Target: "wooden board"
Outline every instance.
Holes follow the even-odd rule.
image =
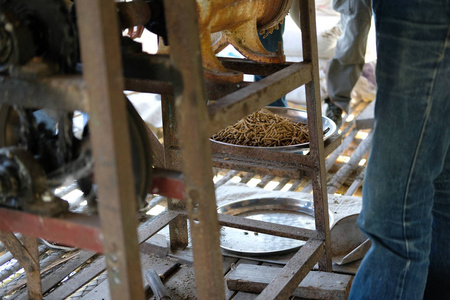
[[[295,296],[307,299],[312,299],[345,300],[348,296],[353,276],[333,273],[311,271],[300,284],[293,294]],[[227,287],[231,290],[235,290],[256,293],[260,293],[278,274],[282,268],[257,265],[243,264],[239,264],[236,268],[227,275]]]
[[[373,129],[374,123],[374,114],[375,100],[369,104],[366,108],[356,119],[356,127],[359,129]]]

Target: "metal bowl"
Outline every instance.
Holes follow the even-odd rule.
[[[309,200],[288,198],[264,198],[246,199],[240,200],[223,205],[217,208],[218,213],[236,216],[273,223],[314,230],[315,224],[313,202]],[[291,252],[301,247],[305,242],[300,240],[292,239],[235,228],[223,226],[220,233],[221,248],[234,253],[253,256],[279,255]],[[330,224],[333,224],[333,218],[330,212]]]
[[[305,110],[301,110],[292,108],[278,107],[264,107],[273,113],[286,118],[294,122],[300,122],[307,125],[307,113]],[[258,149],[285,150],[292,150],[301,147],[301,148],[309,146],[309,142],[305,143],[289,145],[290,146],[265,147],[247,146],[228,143],[218,141],[210,139],[212,142],[224,145],[236,147],[240,147],[254,149]],[[334,134],[337,128],[336,124],[332,120],[325,116],[322,116],[322,124],[324,132],[324,141]]]

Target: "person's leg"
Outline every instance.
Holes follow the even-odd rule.
[[[265,38],[263,38],[263,35],[259,34],[259,36],[260,40],[263,45],[268,51],[275,52],[277,51],[280,43],[282,47],[283,38],[282,37],[284,30],[285,25],[284,22],[280,24],[278,29],[274,29],[274,31]],[[283,107],[288,107],[288,102],[287,104],[286,96],[283,96],[272,103],[268,105],[270,106]],[[264,78],[264,76],[261,76],[255,75],[255,81],[258,81]]]
[[[333,8],[337,11],[341,13],[341,22],[342,34],[339,38],[337,43],[334,57],[330,61],[327,76],[327,87],[330,103],[335,105],[348,113],[350,107],[351,93],[362,72],[365,61],[366,48],[368,36],[371,27],[372,9],[370,0],[347,0],[345,1],[333,1]]]
[[[433,211],[433,229],[429,271],[424,299],[428,300],[441,299],[450,299],[450,150],[449,150],[441,173],[434,183],[435,191]],[[450,98],[448,85],[450,76],[450,31],[447,38],[446,52],[444,58],[447,65],[443,65],[436,77],[442,79],[436,84],[435,91],[436,97],[443,97],[443,101],[450,102]]]
[[[435,182],[435,197],[433,211],[433,225],[432,243],[430,255],[430,263],[424,300],[446,299],[450,299],[450,212],[450,152],[449,150],[444,166],[443,171]]]
[[[435,194],[434,180],[441,174],[450,144],[450,123],[444,118],[450,114],[450,91],[448,87],[450,53],[448,15],[449,1],[446,6],[440,1],[409,0],[407,5],[397,2],[374,0],[374,7],[377,29],[377,80],[378,88],[375,111],[375,127],[363,189],[363,208],[357,223],[371,239],[372,245],[355,277],[350,294],[350,299],[400,299],[411,300],[423,298],[427,277],[432,239],[433,205]],[[448,230],[448,203],[444,205],[439,204],[433,208],[446,209],[446,218],[440,218],[446,225],[444,230]],[[435,240],[440,234],[433,236],[433,248],[440,252],[449,250]],[[445,281],[450,285],[447,275]]]

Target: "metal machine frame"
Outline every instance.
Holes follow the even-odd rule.
[[[93,122],[91,130],[99,199],[99,217],[88,217],[71,214],[58,218],[46,218],[7,209],[0,209],[0,229],[4,231],[0,238],[15,256],[24,257],[22,263],[32,269],[36,267],[35,238],[23,245],[9,232],[21,232],[27,236],[48,238],[71,245],[103,253],[106,258],[109,283],[112,299],[144,299],[138,244],[169,224],[171,249],[186,248],[188,241],[187,218],[190,223],[198,299],[224,299],[225,295],[219,235],[220,226],[228,226],[307,241],[287,264],[276,278],[260,295],[257,299],[286,299],[318,261],[320,270],[331,271],[330,233],[326,184],[325,157],[340,144],[340,136],[333,136],[324,146],[322,129],[314,0],[299,0],[304,61],[297,63],[288,63],[277,65],[265,65],[238,59],[222,59],[225,66],[251,74],[266,75],[265,79],[256,83],[237,85],[204,83],[195,0],[165,0],[167,29],[171,47],[170,58],[148,57],[157,67],[149,71],[154,78],[147,79],[128,77],[124,79],[118,37],[107,33],[117,30],[114,0],[77,0],[78,21],[84,70],[82,78],[75,76],[60,76],[29,83],[6,79],[0,85],[1,103],[38,104],[88,111]],[[307,174],[312,178],[313,188],[316,231],[217,214],[212,171],[213,166],[298,178]],[[217,146],[212,148],[208,137],[220,129],[255,111],[301,85],[306,86],[308,123],[310,134],[310,153],[305,155],[277,152],[237,150],[231,154]],[[169,210],[144,233],[137,234],[134,202],[135,194],[132,176],[128,130],[122,93],[124,89],[161,94],[164,125],[164,147],[151,135],[154,154],[155,171],[150,191],[169,197]],[[39,277],[30,272],[28,288],[30,299],[41,299]],[[158,81],[159,68],[165,70],[166,80]],[[68,239],[64,232],[78,233],[79,239]],[[209,105],[205,105],[207,98],[218,100]],[[51,101],[33,100],[45,97]]]

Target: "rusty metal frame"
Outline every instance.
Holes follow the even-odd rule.
[[[10,209],[0,208],[0,241],[9,238],[5,234],[12,232],[21,232],[25,237],[36,238],[40,238],[68,246],[80,248],[98,253],[104,253],[103,239],[104,239],[99,217],[69,213],[56,217],[46,217],[18,211]],[[139,233],[137,242],[141,243],[155,234],[171,222],[179,218],[185,218],[185,213],[171,211],[159,217],[152,224],[151,228]],[[9,247],[8,250],[14,254]],[[8,246],[6,242],[3,243]]]
[[[328,198],[326,182],[325,155],[323,139],[322,114],[320,96],[320,82],[318,69],[318,58],[317,37],[315,21],[315,4],[314,0],[299,0],[302,37],[303,57],[305,61],[311,62],[313,70],[312,75],[312,81],[305,85],[307,101],[308,127],[313,129],[310,132],[310,139],[311,155],[315,163],[311,177],[313,185],[314,207],[315,215],[316,229],[324,234],[324,241],[325,255],[322,256],[319,262],[319,269],[332,272],[331,255],[331,247],[330,228],[328,212]]]
[[[83,66],[83,76],[58,76],[40,79],[30,82],[4,77],[0,78],[2,95],[1,103],[6,103],[29,107],[47,107],[56,109],[81,110],[89,112],[91,119],[91,130],[95,167],[95,175],[98,188],[99,217],[86,217],[70,214],[57,218],[49,218],[6,209],[0,209],[0,223],[1,237],[4,243],[15,256],[24,257],[20,263],[26,268],[30,298],[41,299],[39,268],[38,258],[28,255],[33,249],[28,236],[45,238],[49,240],[104,253],[106,258],[111,299],[144,299],[139,258],[134,186],[131,168],[130,146],[123,97],[124,83],[120,48],[118,35],[114,34],[118,28],[116,9],[114,1],[108,0],[81,0],[76,2]],[[172,197],[184,198],[184,186],[179,173],[165,172],[159,177],[156,169],[156,176],[149,190]],[[147,232],[146,238],[158,231],[169,223],[179,224],[186,220],[185,216],[170,212],[159,219],[153,224],[151,232]],[[24,246],[11,237],[11,232],[24,232]],[[164,65],[168,60],[163,59],[160,74],[167,74]],[[155,64],[162,62],[156,58]]]
[[[212,155],[207,132],[206,90],[204,85],[204,81],[198,30],[197,5],[193,0],[188,1],[164,0],[165,7],[171,7],[165,11],[170,48],[171,59],[174,69],[174,97],[179,146],[183,157],[182,162],[186,194],[186,204],[190,225],[190,230],[192,239],[197,297],[201,299],[225,299],[225,292],[223,278],[223,262],[220,247],[220,237],[215,198],[212,168]]]
[[[98,184],[98,202],[100,221],[104,240],[102,249],[106,259],[109,285],[112,299],[144,299],[143,283],[140,265],[135,216],[136,209],[135,194],[131,164],[130,142],[128,132],[123,95],[124,86],[119,36],[111,33],[117,31],[118,25],[116,9],[114,1],[108,0],[79,0],[76,6],[82,59],[83,63],[83,77],[86,83],[91,127],[93,154],[95,162],[94,169],[95,179]]]
[[[183,174],[166,171],[156,175],[149,191],[170,197],[169,206],[170,210],[166,217],[156,222],[154,230],[170,223],[171,249],[183,248],[187,245],[188,237],[186,218],[190,222],[198,299],[221,299],[225,297],[219,236],[219,225],[241,228],[308,241],[287,265],[276,279],[265,289],[258,299],[285,299],[318,261],[321,270],[331,271],[330,240],[324,157],[339,144],[339,137],[334,137],[324,146],[322,131],[314,0],[298,0],[300,5],[304,62],[275,65],[265,65],[237,59],[222,59],[223,65],[268,77],[256,83],[226,84],[219,85],[204,82],[200,51],[195,0],[183,1],[165,0],[167,25],[171,52],[170,57],[158,56],[154,60],[161,70],[152,75],[128,76],[132,70],[122,70],[118,36],[109,33],[118,29],[113,0],[79,0],[77,4],[84,72],[82,79],[75,77],[50,78],[30,84],[1,77],[2,87],[8,96],[19,90],[22,96],[15,95],[1,101],[7,103],[19,98],[27,106],[51,106],[89,111],[91,117],[96,180],[99,188],[99,219],[76,223],[70,218],[65,220],[49,218],[40,219],[60,227],[73,226],[71,230],[91,230],[95,245],[89,246],[80,241],[74,244],[105,253],[112,299],[144,299],[138,251],[139,240],[136,227],[129,141],[122,91],[125,87],[140,91],[160,92],[163,96],[163,109],[165,144],[162,148],[156,139],[152,140],[158,149],[158,165],[171,170],[182,170]],[[298,178],[308,173],[313,183],[316,230],[304,230],[217,214],[212,176],[213,159],[216,165],[254,170]],[[261,167],[262,158],[268,158],[267,153],[229,153],[217,147],[212,151],[208,137],[221,128],[266,105],[300,85],[306,85],[308,124],[310,131],[310,155],[271,153],[270,168]],[[55,232],[45,226],[36,232],[23,231],[31,236],[49,236],[51,241]],[[13,225],[0,222],[0,230],[14,231]],[[16,212],[30,221],[37,216]],[[218,100],[206,107],[206,99]],[[0,216],[11,213],[0,208]],[[48,96],[47,101],[35,102]],[[158,74],[162,75],[163,81],[158,81]]]
[[[306,244],[285,267],[282,273],[264,291],[257,299],[283,299],[289,295],[318,261],[320,270],[331,271],[330,236],[326,187],[325,154],[331,152],[340,142],[338,135],[328,143],[326,150],[324,145],[319,87],[317,44],[315,21],[315,6],[313,0],[299,0],[302,21],[301,26],[304,58],[303,62],[284,66],[270,74],[263,80],[237,89],[219,98],[204,111],[204,102],[207,94],[199,68],[199,48],[195,26],[189,18],[189,14],[195,15],[195,1],[187,1],[176,8],[175,0],[166,0],[172,9],[166,14],[171,48],[171,59],[181,81],[173,81],[175,104],[168,104],[172,109],[162,108],[167,112],[175,110],[177,124],[167,122],[164,126],[165,130],[175,127],[178,129],[178,144],[172,144],[166,148],[166,161],[171,160],[170,164],[177,169],[182,168],[185,178],[188,215],[192,228],[193,248],[197,287],[199,299],[223,299],[222,281],[220,264],[216,265],[220,257],[218,253],[215,203],[212,188],[212,181],[208,137],[218,130],[255,111],[297,87],[305,84],[307,100],[308,125],[310,129],[310,155],[300,155],[262,151],[250,153],[240,149],[232,152],[213,145],[215,165],[236,169],[266,171],[271,174],[291,174],[295,179],[306,173],[311,176],[313,184],[316,230],[312,232],[302,232],[296,238],[309,240]],[[218,215],[219,224],[239,228],[251,228],[271,234],[292,236],[292,228],[246,221]],[[228,62],[239,70],[253,68],[254,73],[258,74],[258,65],[237,60]],[[172,116],[165,114],[166,120]],[[309,239],[307,235],[316,235]],[[211,264],[217,267],[211,269]]]
[[[27,287],[28,299],[37,300],[42,299],[41,282],[38,247],[36,238],[25,236],[22,237],[22,243],[12,232],[0,231],[0,239],[18,262],[24,268],[28,284]]]
[[[276,170],[286,166],[287,162],[292,161],[291,170],[299,176],[300,170],[308,172],[312,179],[313,184],[316,230],[322,238],[309,239],[307,243],[284,268],[283,272],[263,292],[257,299],[285,299],[306,275],[317,261],[321,270],[331,271],[330,238],[327,195],[325,180],[325,149],[323,141],[322,115],[320,102],[316,29],[315,24],[315,6],[313,0],[298,0],[300,4],[304,62],[291,65],[270,75],[258,82],[236,91],[219,99],[208,107],[209,120],[204,121],[201,102],[182,97],[183,104],[194,105],[197,110],[190,122],[183,122],[186,118],[185,110],[179,114],[180,141],[189,135],[191,143],[203,144],[196,130],[203,123],[204,140],[218,130],[269,103],[298,86],[305,84],[307,101],[308,125],[310,129],[310,154],[306,156],[298,156],[281,153],[265,153],[262,157],[274,163],[269,172],[273,174]],[[187,167],[191,167],[192,172],[209,173],[208,151],[191,147],[192,151],[199,151],[195,153],[187,151],[182,152],[185,172]],[[229,153],[226,164],[223,159],[221,165],[260,171],[258,167],[264,160],[258,159],[264,152],[259,153],[241,153],[241,162],[234,153]],[[197,248],[193,246],[197,280],[211,274],[210,263],[214,258],[211,247]],[[194,194],[199,200],[188,198],[188,207],[190,202],[197,206],[194,212],[192,207],[188,213],[192,225],[194,217],[201,223],[205,221],[200,218],[212,205],[201,201],[209,201],[207,192],[202,194],[197,185],[193,188]],[[210,290],[218,285],[221,280],[211,276],[208,286],[197,284],[200,300],[211,298]],[[180,30],[181,26],[169,25],[178,28],[178,32],[169,31],[170,35],[177,35],[177,41],[187,37],[192,38],[191,31]],[[176,48],[186,50],[183,54],[177,51],[171,55],[174,59],[178,54],[180,59],[186,53],[197,53],[193,49],[182,43],[176,44]],[[174,89],[184,87],[180,94],[195,96],[184,80],[180,85],[174,85]],[[228,226],[248,229],[248,221],[240,222],[236,219],[228,222]],[[254,224],[262,231],[274,233],[274,226],[266,224]],[[208,231],[212,239],[216,236],[214,220],[206,219],[211,227]],[[193,160],[200,152],[206,164],[200,165]],[[195,65],[180,62],[179,69],[182,73],[184,68],[195,68]],[[193,125],[194,136],[190,135],[185,126]],[[333,149],[339,144],[339,139],[335,138],[338,142],[331,142]],[[176,109],[192,109],[181,104]],[[199,263],[196,257],[208,257]],[[221,299],[221,290],[213,294]],[[214,245],[214,239],[209,243],[204,246]],[[180,76],[191,83],[187,76]],[[194,231],[193,238],[195,243],[196,234]],[[209,179],[201,175],[203,180]],[[202,295],[201,289],[206,290]],[[224,150],[221,155],[227,154]],[[191,44],[196,43],[195,38]],[[198,165],[196,169],[191,166]]]

